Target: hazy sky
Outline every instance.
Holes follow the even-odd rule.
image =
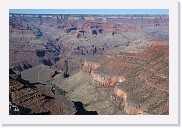
[[[29,14],[168,14],[169,12],[169,10],[167,9],[10,9],[9,12],[12,13]]]

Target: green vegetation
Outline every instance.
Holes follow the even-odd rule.
[[[52,79],[50,79],[45,82],[49,83],[54,80]]]
[[[152,73],[150,77],[153,78],[154,77],[154,73]]]
[[[51,87],[54,88],[55,88],[55,93],[59,95],[66,95],[68,92],[60,88],[56,85],[52,83],[50,83]]]
[[[57,94],[60,95],[65,95],[69,92],[67,92],[60,88],[56,86],[55,86]]]

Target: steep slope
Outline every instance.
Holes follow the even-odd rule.
[[[151,46],[147,51],[139,54],[126,54],[118,55],[114,57],[110,57],[109,61],[102,62],[104,66],[102,66],[95,70],[100,73],[102,72],[106,74],[112,72],[112,74],[122,75],[127,79],[124,82],[119,84],[114,87],[114,91],[116,98],[116,100],[119,100],[120,104],[125,106],[125,110],[130,114],[133,112],[129,109],[138,109],[139,113],[141,114],[145,113],[146,114],[168,114],[169,112],[169,105],[168,107],[169,101],[169,66],[168,68],[169,61],[168,56],[169,54],[168,47],[167,43],[156,43]]]
[[[56,110],[60,114],[66,114],[60,110],[61,102],[67,102],[65,98],[64,96],[57,97],[57,94],[63,94],[68,97],[68,102],[73,101],[77,109],[80,110],[79,106],[81,106],[81,111],[86,113],[89,111],[104,115],[111,114],[168,114],[169,102],[169,58],[169,51],[168,47],[169,33],[169,15],[79,15],[55,14],[43,15],[9,14],[9,57],[10,77],[18,80],[25,85],[21,85],[16,83],[11,87],[15,88],[9,93],[13,96],[13,100],[21,111],[21,114],[25,113],[34,114],[50,114],[50,112],[56,114]],[[55,88],[55,92],[49,91]],[[13,109],[17,110],[16,105]],[[71,109],[72,108],[72,103],[70,103]],[[30,105],[25,100],[29,101]],[[81,113],[77,111],[77,114]]]
[[[155,43],[147,50],[141,53],[121,53],[117,55],[109,56],[103,60],[98,63],[94,62],[85,62],[82,67],[82,70],[76,74],[66,79],[55,82],[58,86],[68,91],[68,95],[72,101],[81,101],[85,105],[85,109],[89,111],[96,111],[100,114],[169,114],[169,68],[168,66],[169,62],[169,58],[168,43]]]
[[[63,96],[54,94],[53,93],[51,90],[51,87],[42,85],[40,84],[32,86],[27,86],[23,85],[17,81],[12,79],[10,79],[10,114],[41,114],[64,115],[68,115],[73,114],[76,112],[73,104],[68,97]],[[25,109],[20,109],[23,107]],[[19,107],[14,107],[17,106]],[[25,111],[26,109],[26,113]]]

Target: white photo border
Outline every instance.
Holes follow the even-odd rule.
[[[0,31],[1,45],[0,49],[1,53],[0,55],[1,59],[0,63],[1,63],[0,69],[1,73],[1,77],[0,101],[0,115],[2,123],[7,125],[12,124],[21,125],[29,124],[56,125],[169,125],[179,125],[179,77],[178,69],[179,65],[178,54],[178,35],[178,0],[166,0],[168,1],[160,0],[114,0],[110,1],[98,0],[39,0],[14,0],[16,1],[8,0],[0,0],[0,13],[1,11],[0,17],[1,21],[0,26]],[[9,115],[9,9],[169,9],[169,64],[169,115],[114,115]]]

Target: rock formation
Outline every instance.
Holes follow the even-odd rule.
[[[10,69],[10,114],[78,114],[79,112],[75,112],[75,104],[77,111],[80,104],[82,108],[81,111],[96,114],[109,115],[134,114],[132,115],[149,114],[169,114],[169,25],[169,15],[76,15],[53,14],[47,15],[9,14],[9,33],[10,48],[9,53],[10,61],[9,65]]]
[[[72,102],[70,101],[68,97],[55,95],[51,92],[51,88],[50,87],[39,84],[40,85],[30,86],[24,85],[15,80],[11,79],[10,80],[10,103],[15,105],[19,108],[20,108],[19,112],[14,114],[42,114],[63,115],[67,115],[74,114],[75,112],[74,106]],[[22,113],[26,110],[30,110],[28,111],[25,112],[27,113]],[[23,107],[25,109],[20,109]]]

